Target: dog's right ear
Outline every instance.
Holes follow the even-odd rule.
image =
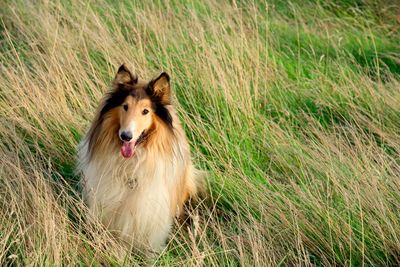
[[[130,84],[132,85],[137,83],[138,79],[136,76],[135,77],[123,63],[119,68],[113,82],[114,85],[125,84]]]

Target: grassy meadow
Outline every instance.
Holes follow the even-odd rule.
[[[166,249],[151,260],[150,264],[168,266],[400,266],[400,4],[397,0],[289,1],[278,0],[258,1],[177,0],[163,1],[74,1],[18,1],[4,0],[0,4],[0,265],[29,265],[42,266],[79,265],[112,266],[150,263],[134,253],[125,254],[119,245],[95,219],[86,216],[87,210],[81,198],[78,175],[74,171],[77,144],[87,129],[102,96],[108,88],[120,64],[125,63],[142,78],[149,79],[163,71],[170,73],[175,103],[189,140],[195,165],[208,173],[207,180],[211,197],[192,210],[192,224],[176,224]]]

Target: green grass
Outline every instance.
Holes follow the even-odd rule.
[[[75,1],[5,1],[0,4],[1,23],[0,48],[0,264],[65,265],[127,265],[145,263],[160,265],[239,265],[396,266],[400,264],[400,73],[400,5],[395,1],[360,0],[356,1],[240,1],[233,3],[218,1],[116,1],[103,0],[87,3]],[[112,80],[119,65],[125,62],[142,78],[149,79],[163,70],[171,75],[176,106],[190,142],[195,165],[209,173],[207,179],[211,195],[209,203],[203,203],[192,212],[199,222],[188,226],[176,225],[167,249],[153,259],[144,259],[134,253],[126,254],[95,219],[86,217],[87,210],[80,197],[79,175],[74,173],[76,146],[89,125],[100,99]]]

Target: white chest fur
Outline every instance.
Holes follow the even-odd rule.
[[[174,196],[178,178],[182,176],[183,170],[174,159],[167,160],[156,155],[148,155],[138,149],[134,157],[127,160],[117,153],[106,160],[88,162],[82,169],[84,176],[83,180],[84,196],[92,212],[114,233],[130,244],[159,249],[164,245],[172,224],[174,214],[171,208],[171,202]],[[84,147],[81,152],[85,151]]]

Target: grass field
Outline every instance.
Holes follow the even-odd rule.
[[[397,0],[297,1],[201,1],[170,0],[165,2],[153,1],[15,1],[8,0],[0,2],[0,265],[127,265],[143,263],[143,259],[134,254],[123,255],[119,246],[98,222],[85,216],[87,211],[80,194],[79,176],[74,173],[76,146],[90,123],[100,99],[109,86],[119,65],[124,62],[143,78],[149,79],[163,70],[170,74],[177,107],[191,145],[195,165],[208,172],[210,200],[196,208],[193,224],[182,226],[176,224],[167,249],[149,262],[156,265],[255,266],[281,265],[322,266],[400,266],[400,4]]]

